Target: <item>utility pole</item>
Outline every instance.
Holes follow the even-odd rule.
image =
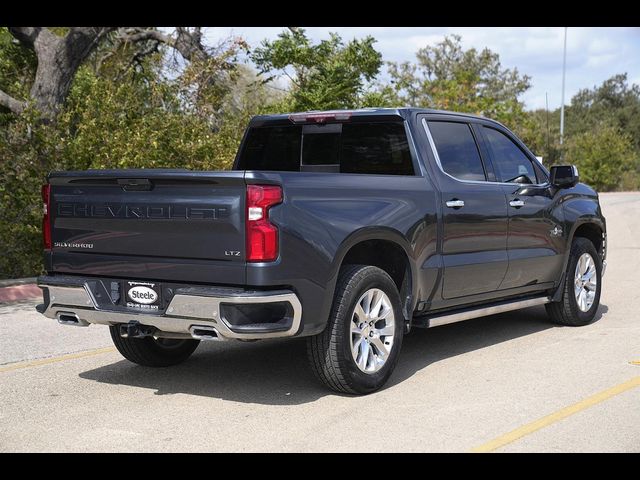
[[[566,53],[567,31],[567,27],[564,27],[564,40],[563,59],[562,82],[561,105],[560,128],[560,145],[564,144],[563,143],[564,125],[564,105],[565,83],[566,61]]]

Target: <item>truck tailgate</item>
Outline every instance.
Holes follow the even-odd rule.
[[[50,175],[51,192],[52,252],[51,265],[54,272],[94,274],[131,278],[169,279],[175,281],[197,281],[226,284],[242,284],[245,280],[245,214],[246,189],[243,172],[193,172],[185,170],[145,170],[112,170],[65,172],[55,172]]]

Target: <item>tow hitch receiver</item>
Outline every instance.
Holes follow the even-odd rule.
[[[153,335],[156,329],[154,326],[143,325],[136,321],[132,321],[125,324],[119,324],[119,332],[121,337],[126,338],[142,338],[150,336],[154,336]]]

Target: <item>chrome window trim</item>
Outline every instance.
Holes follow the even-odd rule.
[[[523,184],[512,182],[483,181],[467,180],[460,179],[451,175],[444,170],[433,138],[428,125],[426,118],[423,117],[421,120],[429,142],[429,144],[439,169],[442,173],[455,181],[460,183],[475,184],[503,185],[525,187],[545,187],[550,186],[549,181],[541,184]]]
[[[427,177],[426,165],[422,162],[420,160],[422,156],[420,155],[414,138],[407,120],[404,120],[403,122],[408,141],[414,169],[414,176],[423,177]],[[415,170],[417,165],[417,171]]]

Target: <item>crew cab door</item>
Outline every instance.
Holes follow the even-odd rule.
[[[435,164],[430,166],[441,193],[442,237],[441,249],[443,262],[442,297],[446,300],[494,291],[499,289],[508,267],[507,242],[507,224],[508,216],[505,192],[500,184],[495,183],[484,163],[472,125],[463,118],[453,117],[444,121],[440,119],[425,117],[422,122],[435,158]]]
[[[562,209],[553,198],[546,174],[534,158],[521,147],[517,139],[508,131],[493,125],[484,125],[478,128],[485,143],[496,179],[500,184],[506,196],[508,207],[508,248],[509,266],[501,288],[513,288],[556,281],[562,267],[565,237],[562,231]]]

